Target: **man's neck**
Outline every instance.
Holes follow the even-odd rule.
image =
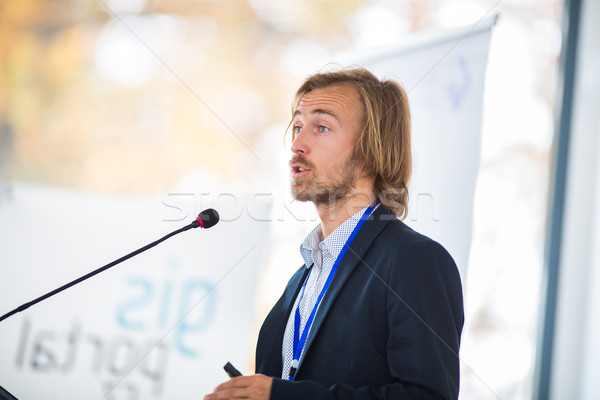
[[[337,202],[333,205],[323,204],[317,205],[317,209],[321,223],[323,238],[327,238],[333,231],[349,218],[353,215],[373,202],[374,198],[368,198],[365,196],[353,196],[351,198]]]

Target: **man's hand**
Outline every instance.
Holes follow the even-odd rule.
[[[269,400],[273,379],[264,375],[258,374],[259,375],[247,376],[242,376],[233,378],[219,385],[214,389],[214,393],[205,396],[204,400],[238,399]]]

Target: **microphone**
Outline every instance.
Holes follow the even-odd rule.
[[[118,259],[85,275],[70,282],[60,287],[18,307],[0,317],[0,322],[7,318],[32,306],[89,278],[147,250],[155,246],[169,238],[175,235],[193,228],[199,228],[207,229],[216,225],[219,221],[219,215],[217,211],[211,208],[203,211],[199,214],[193,222],[141,248]]]
[[[194,222],[192,222],[194,228],[199,227],[207,229],[212,227],[218,223],[220,218],[218,212],[211,208],[212,209],[207,209],[203,211],[199,214]]]

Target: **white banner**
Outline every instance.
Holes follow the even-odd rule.
[[[416,230],[442,243],[454,258],[464,279],[470,248],[472,225],[474,193],[479,162],[483,93],[491,30],[497,18],[493,17],[472,26],[433,36],[423,37],[414,41],[409,45],[364,57],[358,62],[380,77],[396,80],[407,90],[411,109],[413,128],[413,174],[409,191],[409,215],[405,222]]]
[[[0,385],[20,399],[197,399],[228,378],[222,368],[228,360],[245,371],[252,363],[253,336],[257,277],[267,233],[270,205],[254,201],[251,205],[182,193],[167,196],[163,199],[138,196],[89,194],[75,191],[15,183],[0,202],[0,315],[12,309],[190,223],[200,210],[213,206],[221,213],[221,221],[209,230],[196,229],[184,232],[145,252],[0,323]]]

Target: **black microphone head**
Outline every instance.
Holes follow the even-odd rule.
[[[220,219],[218,212],[214,209],[210,208],[203,211],[198,215],[198,219],[201,220],[201,226],[205,229],[211,228],[219,222],[219,217]]]

